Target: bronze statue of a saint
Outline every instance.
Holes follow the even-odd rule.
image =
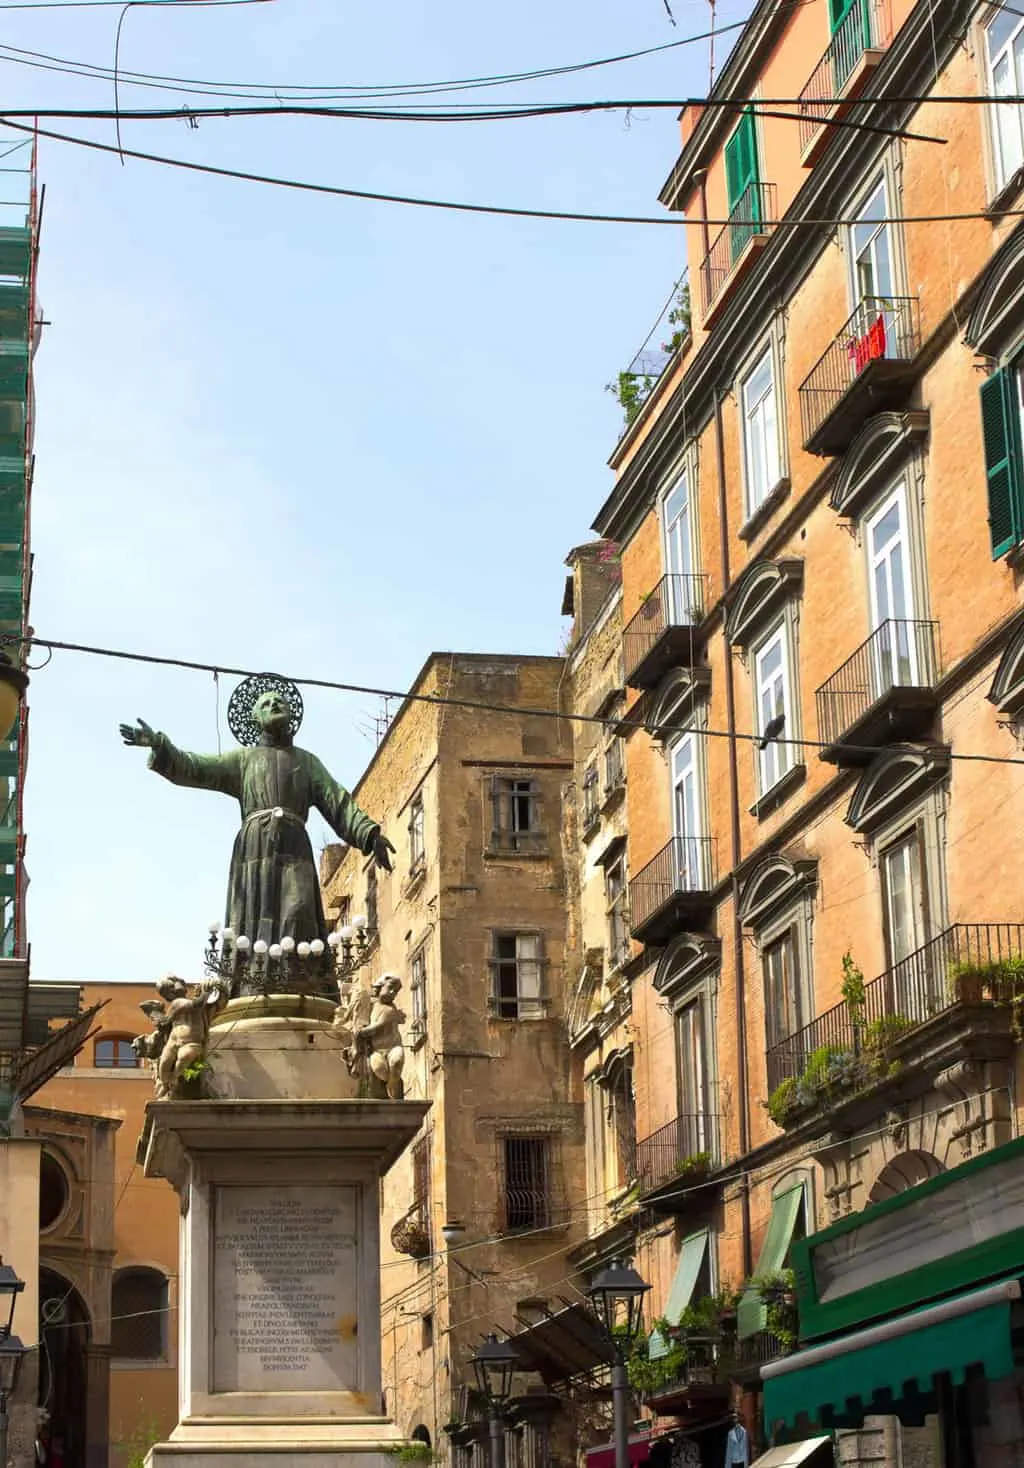
[[[224,926],[254,942],[279,943],[283,937],[299,942],[325,941],[327,932],[317,872],[306,824],[310,808],[315,807],[342,841],[373,857],[377,865],[390,872],[392,845],[381,833],[379,824],[366,815],[313,754],[294,745],[293,738],[301,719],[302,699],[292,683],[263,673],[247,679],[233,693],[228,712],[228,723],[243,747],[218,755],[199,755],[178,749],[165,734],[155,731],[142,720],[119,728],[125,744],[150,747],[149,767],[174,784],[228,794],[239,801],[242,820],[231,858]]]

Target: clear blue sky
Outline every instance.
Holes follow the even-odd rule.
[[[48,321],[38,359],[32,622],[40,635],[403,689],[432,649],[538,653],[558,651],[564,554],[582,540],[611,483],[606,461],[619,429],[619,409],[603,385],[630,361],[682,265],[682,234],[670,229],[479,218],[322,197],[193,175],[44,141],[39,171],[46,188],[39,294]],[[175,789],[145,770],[145,752],[121,747],[116,723],[140,714],[187,748],[217,748],[215,688],[210,677],[58,653],[33,679],[27,815],[33,978],[148,980],[170,970],[198,978],[207,923],[220,915],[237,807],[223,797]],[[402,82],[535,69],[662,43],[707,28],[705,0],[673,0],[674,30],[661,0],[526,0],[502,8],[461,1],[354,6],[334,0],[275,0],[251,7],[130,9],[122,29],[122,67],[188,77],[298,85]],[[233,167],[387,191],[598,212],[661,213],[655,196],[678,151],[676,115],[668,111],[526,122],[419,126],[284,118],[124,124],[124,144]],[[471,95],[480,102],[675,96],[706,89],[709,51],[705,43],[585,74]],[[2,44],[110,66],[117,9],[0,11]],[[310,690],[301,741],[351,786],[371,756],[373,700]],[[4,63],[5,106],[112,106],[112,85]],[[121,105],[156,105],[165,95],[122,86]],[[64,125],[113,142],[112,122]],[[747,0],[719,6],[720,24],[743,18]]]

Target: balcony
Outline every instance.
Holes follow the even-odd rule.
[[[820,456],[842,453],[849,447],[867,416],[895,403],[905,391],[914,377],[913,361],[920,347],[919,307],[917,297],[865,297],[798,389],[805,449]]]
[[[826,123],[844,115],[851,103],[861,91],[884,54],[891,38],[891,24],[888,0],[855,0],[854,5],[833,35],[831,42],[800,94],[800,115],[799,138],[801,159],[805,166],[814,165],[832,134]]]
[[[879,746],[923,735],[932,723],[937,707],[937,623],[926,621],[886,619],[815,694],[819,737],[827,744],[819,757],[844,768],[867,764]]]
[[[644,1400],[662,1415],[684,1414],[689,1418],[699,1418],[706,1413],[718,1416],[728,1404],[731,1393],[731,1346],[717,1333],[688,1330],[675,1336],[685,1348],[685,1357],[669,1375],[644,1392]]]
[[[649,946],[663,945],[675,932],[703,928],[706,924],[713,904],[711,890],[714,884],[714,839],[705,837],[675,837],[629,883],[633,938]]]
[[[717,1165],[717,1117],[707,1112],[681,1114],[636,1144],[636,1162],[635,1171],[641,1195],[648,1194],[670,1181],[676,1181],[681,1189],[698,1188]]]
[[[623,631],[623,653],[626,681],[629,686],[643,690],[655,687],[669,667],[692,667],[702,652],[698,629],[706,611],[708,576],[667,574],[644,599],[640,608]]]
[[[855,1083],[870,1075],[870,1063],[918,1028],[959,1005],[992,1006],[1008,1005],[1024,995],[1024,924],[954,925],[864,986],[864,1005],[857,1015],[846,1002],[838,1004],[767,1051],[768,1092],[773,1093],[787,1081],[807,1089],[822,1082],[825,1088],[842,1086],[846,1071]]]
[[[746,275],[769,238],[771,229],[777,221],[777,193],[775,184],[757,182],[749,184],[730,213],[728,221],[717,235],[701,265],[702,297],[705,328],[710,328],[719,311],[741,279]]]

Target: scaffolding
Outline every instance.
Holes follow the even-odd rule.
[[[29,606],[31,582],[30,513],[33,466],[33,397],[32,364],[41,329],[36,297],[40,198],[37,191],[36,142],[34,136],[0,153],[0,640],[7,638],[10,656],[20,664],[28,647],[22,640],[29,635]],[[13,735],[0,743],[0,958],[26,956],[25,899],[27,885],[23,797],[28,751],[28,706],[24,699]]]

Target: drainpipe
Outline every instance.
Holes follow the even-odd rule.
[[[740,1081],[739,1112],[739,1144],[741,1157],[749,1151],[749,1093],[747,1061],[746,1006],[743,932],[739,911],[739,881],[736,873],[741,857],[741,825],[736,724],[734,670],[731,648],[726,647],[725,666],[726,721],[728,734],[730,797],[731,884],[735,977],[735,1007],[737,1031],[737,1074]],[[718,509],[720,544],[720,570],[723,595],[730,585],[729,535],[723,422],[720,391],[716,390],[714,400],[714,416],[718,487]],[[742,1187],[742,1236],[744,1277],[749,1277],[753,1269],[750,1214],[749,1181],[744,1175]]]

